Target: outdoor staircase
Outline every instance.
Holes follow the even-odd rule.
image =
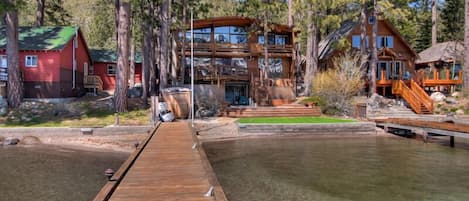
[[[94,92],[98,92],[103,90],[103,82],[99,76],[95,75],[88,75],[84,77],[84,88],[87,89],[92,89]]]
[[[433,101],[423,89],[414,81],[410,79],[410,87],[402,80],[395,80],[392,84],[392,93],[401,97],[406,101],[415,113],[420,114],[433,114]]]

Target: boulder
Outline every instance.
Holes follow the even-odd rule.
[[[452,93],[451,96],[456,98],[457,96],[458,98],[462,97],[462,93],[458,91],[456,91]]]
[[[446,97],[443,93],[439,92],[435,92],[431,94],[430,98],[435,102],[441,102],[445,100],[446,98]]]
[[[40,139],[34,136],[26,136],[20,141],[22,145],[32,145],[41,144],[41,143]]]
[[[131,88],[128,89],[128,95],[130,98],[134,98],[142,96],[142,87],[136,87],[138,86]]]
[[[464,110],[460,109],[459,109],[455,111],[455,114],[458,115],[464,115],[465,114]]]
[[[19,143],[19,139],[17,138],[12,137],[8,137],[3,141],[3,145],[15,145]]]
[[[451,104],[458,104],[459,103],[456,99],[456,98],[451,97],[447,97],[445,100],[446,103]]]

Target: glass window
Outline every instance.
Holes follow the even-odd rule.
[[[194,43],[208,43],[211,41],[210,37],[211,33],[211,29],[209,28],[203,28],[201,29],[194,29]],[[189,29],[186,33],[186,42],[190,42],[191,40],[191,33]],[[179,41],[181,41],[183,40],[183,36],[182,32],[179,32],[178,37],[179,35]]]
[[[224,74],[240,74],[247,73],[247,62],[245,58],[215,58],[215,64],[220,71]]]
[[[393,76],[394,79],[399,79],[399,77],[401,70],[401,62],[397,61],[396,61],[394,65],[394,69]]]
[[[115,75],[116,73],[116,65],[114,64],[108,64],[107,67],[107,74],[110,75]]]
[[[242,44],[245,44],[247,41],[246,27],[228,26],[224,26],[222,27],[215,27],[215,42],[220,43]]]
[[[7,55],[0,55],[0,67],[5,68],[7,68]]]
[[[353,35],[352,38],[352,47],[355,48],[360,48],[360,36],[358,35]]]
[[[268,63],[269,67],[268,76],[270,78],[282,78],[283,66],[282,59],[280,58],[269,58],[269,62]],[[265,70],[264,58],[259,58],[258,61],[259,68]]]
[[[27,55],[29,56],[25,56],[25,66],[28,67],[37,67],[37,64],[38,60],[37,55]]]
[[[386,39],[386,46],[390,48],[393,48],[393,37],[391,36],[387,36]]]

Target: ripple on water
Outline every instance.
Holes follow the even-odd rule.
[[[336,201],[357,200],[361,201],[390,200],[394,201],[421,200],[469,200],[469,159],[469,151],[464,149],[454,149],[434,144],[424,144],[414,140],[382,137],[337,138],[291,138],[257,139],[207,143],[204,147],[220,182],[224,189],[230,201],[245,200],[291,200],[319,200]]]
[[[43,145],[22,147],[18,146],[0,147],[0,201],[86,201],[91,200],[105,183],[106,179],[103,175],[104,170],[108,168],[118,169],[129,154],[122,153],[100,152],[84,150],[79,150]]]

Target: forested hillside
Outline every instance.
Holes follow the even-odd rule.
[[[115,29],[114,18],[114,0],[46,0],[45,19],[45,25],[77,25],[81,27],[91,48],[114,48],[116,44],[114,33]],[[393,22],[393,23],[418,52],[431,45],[431,0],[382,0],[378,2],[381,14]],[[307,19],[306,14],[307,8],[306,4],[310,2],[315,10],[313,19],[319,24],[320,34],[323,37],[338,27],[342,21],[349,19],[358,19],[361,4],[363,0],[338,0],[334,1],[306,0],[293,1],[294,6],[293,13],[296,28],[303,33],[302,42],[306,44],[306,29]],[[195,18],[205,18],[219,16],[237,15],[262,18],[262,10],[270,10],[269,21],[287,24],[288,7],[286,1],[273,1],[267,6],[259,0],[247,0],[243,1],[227,0],[203,0],[201,1],[192,1],[192,5],[197,8],[198,13]],[[438,4],[439,17],[437,22],[438,28],[438,41],[463,40],[464,8],[464,0],[440,0]],[[26,0],[19,13],[20,25],[35,25],[36,15],[37,0]],[[182,0],[172,0],[172,14],[179,23],[174,23],[173,27],[181,26],[180,7]],[[138,0],[133,0],[133,12],[139,13]],[[141,34],[137,32],[136,37],[141,38]]]

